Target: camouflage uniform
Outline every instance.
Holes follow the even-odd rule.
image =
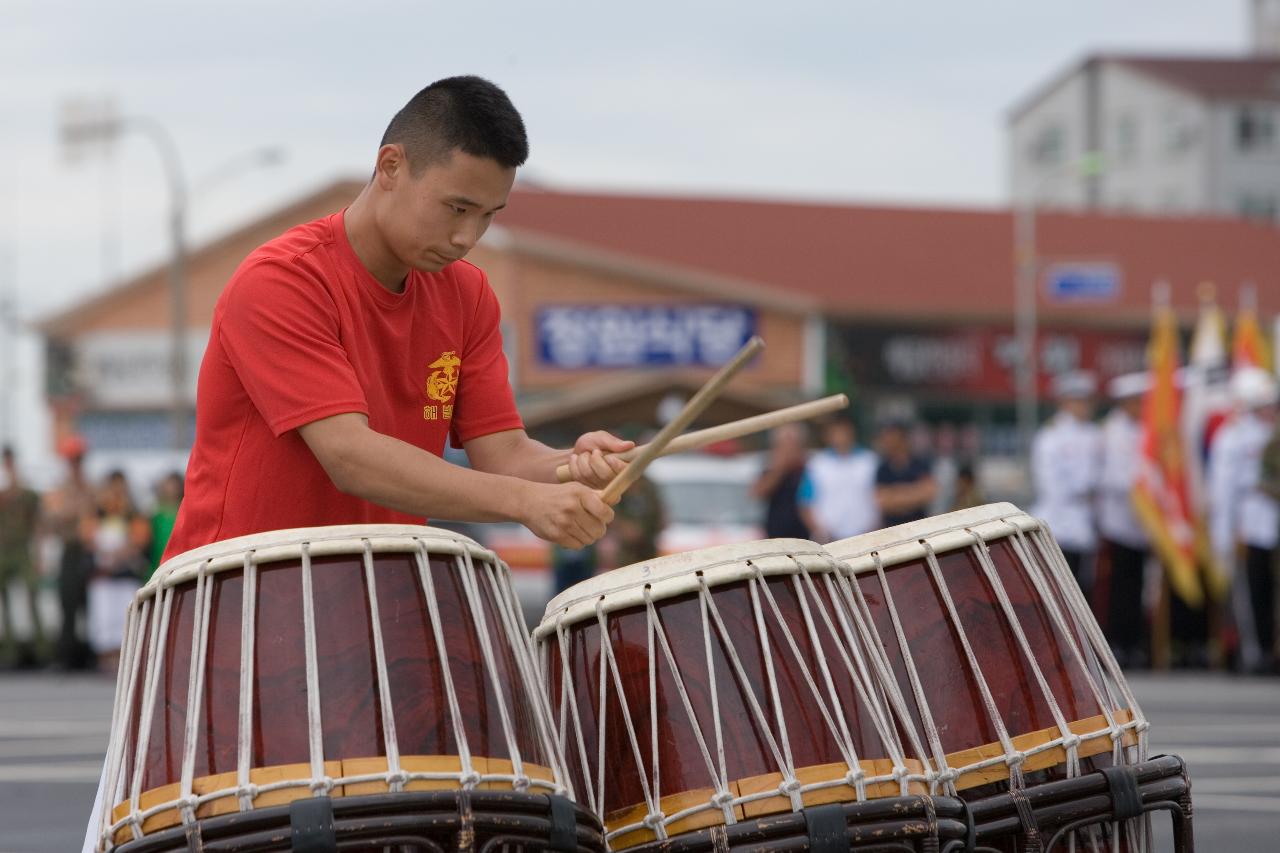
[[[13,581],[20,581],[26,588],[33,628],[33,636],[37,649],[44,650],[44,636],[38,608],[38,577],[32,557],[32,546],[39,516],[40,498],[35,492],[18,484],[14,484],[0,492],[0,605],[3,609],[3,631],[0,635],[0,646],[11,648],[16,646],[17,639],[14,635],[9,590]]]
[[[665,525],[665,514],[659,490],[650,479],[642,477],[623,494],[615,509],[615,520],[612,531],[617,544],[616,565],[622,567],[652,559],[658,555],[658,537]]]

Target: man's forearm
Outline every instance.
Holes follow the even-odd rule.
[[[555,449],[527,436],[523,431],[513,431],[496,439],[499,443],[479,448],[475,443],[467,444],[472,466],[478,470],[534,482],[557,483],[556,468],[569,462],[571,451]]]
[[[397,439],[366,429],[344,446],[329,475],[340,490],[377,504],[409,514],[445,520],[478,521],[520,521],[522,485],[503,475],[468,469],[451,463]]]

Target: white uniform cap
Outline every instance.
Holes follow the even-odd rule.
[[[1151,374],[1147,372],[1137,372],[1117,376],[1108,382],[1108,394],[1112,399],[1121,400],[1141,396],[1147,393],[1152,386]]]
[[[1059,399],[1087,399],[1093,397],[1097,390],[1097,383],[1093,374],[1087,371],[1077,370],[1057,374],[1053,381],[1053,395]]]
[[[1275,404],[1280,397],[1280,393],[1275,378],[1266,370],[1256,367],[1244,367],[1233,372],[1230,382],[1232,400],[1239,409],[1248,410]]]

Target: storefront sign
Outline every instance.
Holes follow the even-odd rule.
[[[546,306],[537,310],[535,317],[539,362],[545,366],[564,369],[719,366],[730,359],[757,330],[756,312],[749,307],[730,305],[682,304],[678,305],[566,305]]]
[[[1121,294],[1122,277],[1119,268],[1112,264],[1096,263],[1092,264],[1057,264],[1048,268],[1045,278],[1046,296],[1050,301],[1060,303],[1102,303],[1115,301]]]
[[[116,332],[90,334],[77,342],[74,356],[73,385],[95,406],[113,408],[138,408],[167,405],[172,401],[171,338],[166,332],[141,331],[136,333]],[[196,378],[208,336],[208,330],[192,330],[187,339],[185,357],[187,401],[194,402]]]
[[[991,399],[1011,398],[1015,393],[1020,347],[1011,328],[981,327],[959,331],[917,328],[896,328],[844,326],[833,330],[833,341],[839,348],[855,381],[862,386],[902,390],[947,393]],[[1038,337],[1037,362],[1041,393],[1048,394],[1053,375],[1070,370],[1081,369],[1093,371],[1101,382],[1121,374],[1144,369],[1146,336],[1140,333],[1042,329]]]

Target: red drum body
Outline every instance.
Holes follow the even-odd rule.
[[[971,800],[1052,780],[1069,778],[1114,764],[1135,764],[1147,758],[1146,722],[1055,542],[1041,523],[1009,504],[996,504],[944,515],[832,543],[825,549],[851,570],[883,648],[885,697],[900,719],[907,720],[912,753],[931,765],[936,790]]]
[[[869,630],[854,606],[848,579],[815,543],[798,540],[768,540],[689,552],[614,571],[573,587],[552,601],[534,637],[568,771],[578,798],[604,822],[612,850],[663,840],[715,826],[730,825],[822,804],[841,803],[924,792],[922,764],[905,758],[896,727],[879,699],[865,651]]]
[[[130,606],[107,767],[100,850],[222,815],[263,809],[322,794],[334,798],[397,792],[494,789],[549,794],[566,790],[546,708],[535,680],[531,651],[505,566],[469,539],[447,531],[407,526],[363,526],[285,531],[221,542],[166,562]]]

